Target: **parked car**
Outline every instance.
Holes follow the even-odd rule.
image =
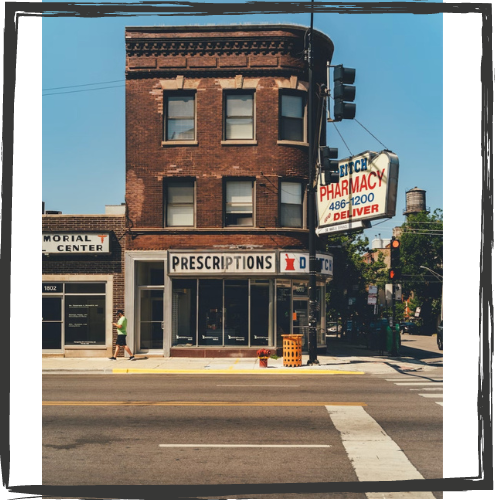
[[[437,329],[437,344],[439,349],[442,350],[443,350],[443,319],[440,323],[440,324]]]
[[[408,333],[409,334],[415,334],[417,333],[417,329],[415,324],[411,322],[401,322],[400,325],[400,334]]]

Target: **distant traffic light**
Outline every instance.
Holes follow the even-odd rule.
[[[320,146],[320,156],[321,168],[324,173],[324,184],[339,183],[339,164],[336,160],[338,157],[338,149],[325,146]]]
[[[391,281],[401,278],[401,272],[400,249],[400,241],[394,237],[392,237],[390,245],[390,263],[391,267],[389,271],[389,277]]]
[[[334,121],[340,121],[343,119],[354,119],[356,112],[356,105],[351,102],[354,101],[356,93],[356,87],[352,85],[355,80],[355,74],[356,70],[352,68],[344,68],[343,65],[334,66]]]

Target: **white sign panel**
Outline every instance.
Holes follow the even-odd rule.
[[[376,286],[371,285],[368,287],[368,291],[369,295],[376,295],[378,292],[378,287]]]
[[[276,262],[275,253],[266,252],[256,253],[220,253],[216,252],[194,253],[175,252],[169,254],[169,270],[170,274],[209,274],[232,273],[238,274],[265,273],[276,273]]]
[[[109,242],[110,237],[108,232],[90,233],[68,232],[42,232],[42,253],[47,254],[88,253],[110,253]]]
[[[368,298],[368,305],[376,305],[377,303],[377,296],[375,295],[369,295]]]
[[[280,252],[280,273],[288,274],[289,273],[309,273],[309,254],[305,252]],[[321,274],[325,274],[331,276],[333,273],[333,258],[331,255],[320,253],[316,253],[316,259],[321,263]]]
[[[317,185],[318,232],[327,227],[331,227],[348,223],[352,224],[375,219],[393,217],[396,212],[396,203],[399,166],[399,160],[396,155],[388,151],[377,153],[368,151],[357,156],[339,161],[339,180],[338,184]]]

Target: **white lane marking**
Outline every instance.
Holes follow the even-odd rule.
[[[395,383],[395,385],[402,386],[411,386],[426,385],[441,386],[444,384],[441,382],[407,382],[405,383]]]
[[[378,423],[367,413],[363,407],[333,406],[326,406],[333,424],[340,433],[343,445],[351,462],[359,481],[391,481],[400,480],[423,479],[423,477],[411,463],[397,444],[389,437]],[[366,493],[368,498],[435,498],[431,492],[398,492],[397,494],[385,493]]]
[[[170,448],[180,448],[178,447],[187,448],[330,448],[332,445],[286,445],[252,444],[159,444],[159,447]]]
[[[443,396],[442,392],[441,394],[420,394],[418,395],[427,398],[442,398]]]
[[[436,380],[425,380],[427,379],[412,377],[408,376],[404,378],[396,378],[384,379],[387,381],[394,381],[392,382],[404,381],[409,382],[407,381],[422,382],[426,382],[424,381],[431,382],[443,382],[443,380],[442,379]]]
[[[409,390],[413,391],[443,391],[443,387],[419,387],[417,388],[413,388]]]
[[[217,387],[300,387],[300,385],[290,385],[286,384],[278,385],[264,385],[260,384],[248,385],[249,384],[241,385],[243,384],[236,385],[218,384]]]
[[[436,404],[443,406],[443,402],[436,402]]]

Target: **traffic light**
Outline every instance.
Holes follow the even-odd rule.
[[[400,241],[394,237],[391,239],[390,250],[390,263],[391,267],[389,271],[389,277],[391,281],[393,281],[400,278],[401,274],[400,249]]]
[[[351,103],[354,101],[356,92],[356,87],[352,85],[355,80],[355,69],[349,68],[344,68],[343,65],[334,66],[334,121],[340,121],[343,119],[354,119],[356,112],[356,105]]]
[[[335,160],[338,158],[338,149],[325,146],[320,146],[320,156],[321,168],[324,173],[324,180],[325,184],[338,183],[339,181],[339,166],[338,161]]]

